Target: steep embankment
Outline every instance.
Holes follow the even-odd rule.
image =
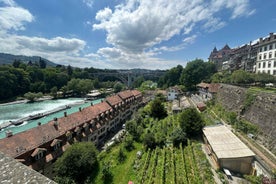
[[[265,139],[263,139],[266,146],[273,150],[276,150],[276,93],[269,93],[257,91],[253,91],[246,88],[223,84],[219,90],[218,89],[217,99],[223,106],[227,110],[236,112],[238,115],[254,124],[258,125],[263,133]]]

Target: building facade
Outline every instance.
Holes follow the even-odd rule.
[[[105,100],[98,104],[87,107],[83,109],[80,108],[79,111],[69,115],[65,112],[63,117],[54,119],[46,124],[40,125],[31,129],[14,135],[10,135],[4,139],[0,139],[0,151],[9,156],[39,172],[45,174],[46,176],[51,174],[48,169],[55,160],[62,155],[65,150],[72,144],[75,142],[88,141],[94,142],[96,146],[101,145],[108,134],[113,131],[129,118],[134,111],[136,111],[142,102],[142,93],[136,90],[129,90],[107,97]]]
[[[274,33],[270,33],[268,37],[259,39],[259,43],[257,59],[256,66],[256,73],[267,73],[272,75],[276,75],[276,34]]]
[[[213,62],[216,66],[218,71],[228,70],[232,72],[236,70],[244,70],[248,72],[257,73],[267,73],[272,75],[276,75],[276,33],[271,33],[266,37],[257,39],[259,40],[252,41],[248,44],[245,44],[232,49],[226,44],[221,50],[217,50],[215,46],[209,57],[209,62]]]

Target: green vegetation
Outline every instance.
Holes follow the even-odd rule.
[[[226,71],[222,72],[216,73],[211,77],[211,81],[215,83],[224,83],[240,85],[254,85],[263,87],[268,83],[275,83],[276,81],[276,77],[272,75],[265,73],[257,73],[259,74],[251,73],[247,72],[243,70],[237,70],[232,73],[232,74]]]
[[[216,72],[215,65],[212,63],[202,61],[204,60],[199,59],[195,59],[194,61],[188,62],[185,68],[179,65],[176,67],[174,67],[167,71],[165,75],[159,79],[158,84],[158,86],[165,89],[171,86],[180,85],[184,85],[183,89],[186,90],[194,90],[196,89],[196,85],[202,81],[210,82],[210,77]]]
[[[93,143],[89,142],[78,142],[80,143],[75,143],[70,147],[66,150],[66,152],[56,161],[54,165],[54,169],[56,173],[56,180],[60,183],[67,183],[71,181],[73,181],[77,183],[84,183],[89,177],[94,175],[97,174],[98,169],[97,150]]]

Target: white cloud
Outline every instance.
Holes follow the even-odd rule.
[[[2,31],[6,31],[12,29],[17,31],[18,30],[23,30],[25,29],[24,25],[26,22],[30,22],[34,21],[34,18],[32,14],[27,10],[21,7],[17,6],[15,2],[11,0],[1,0],[0,2],[4,3],[5,6],[4,7],[0,7],[0,29],[1,27]]]
[[[100,10],[96,15],[96,19],[100,22],[93,25],[93,30],[106,30],[106,42],[113,47],[99,49],[98,53],[103,57],[114,61],[114,65],[123,63],[143,66],[145,63],[142,61],[152,62],[159,59],[153,57],[165,51],[175,51],[183,49],[189,44],[193,43],[197,36],[193,32],[195,28],[201,27],[204,32],[211,32],[220,29],[226,25],[227,17],[217,17],[220,11],[230,10],[231,14],[229,18],[234,19],[243,16],[248,16],[255,12],[249,9],[249,0],[211,0],[207,1],[201,0],[157,0],[153,1],[143,0],[126,0],[126,2],[120,4],[114,8],[113,12],[108,8]],[[163,45],[159,47],[158,46],[177,36],[184,37],[174,46],[169,46]],[[187,37],[188,33],[192,35]],[[119,58],[117,61],[115,58]]]
[[[109,8],[105,8],[105,9],[98,11],[96,15],[95,19],[99,21],[104,21],[108,20],[111,16],[112,14],[112,10]]]
[[[87,5],[85,6],[91,7],[89,8],[93,7],[94,1],[95,0],[83,0],[83,3]]]

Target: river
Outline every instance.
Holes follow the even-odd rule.
[[[27,130],[36,126],[39,122],[43,124],[47,123],[56,117],[58,118],[64,116],[65,110],[68,115],[78,111],[79,107],[83,108],[91,105],[91,103],[95,104],[100,103],[102,99],[95,100],[93,101],[89,101],[85,102],[83,98],[70,98],[68,99],[48,100],[32,103],[24,103],[16,104],[0,105],[0,125],[7,122],[12,121],[16,121],[25,117],[29,117],[31,115],[35,115],[41,113],[46,113],[54,109],[65,107],[66,105],[72,107],[69,109],[63,110],[43,117],[35,120],[24,121],[24,123],[20,125],[16,126],[13,125],[6,128],[0,129],[0,139],[6,137],[5,132],[9,130],[14,134]]]

